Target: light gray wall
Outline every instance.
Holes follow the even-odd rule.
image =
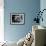
[[[17,41],[21,38],[25,36],[30,30],[31,32],[32,26],[32,24],[36,24],[33,22],[34,17],[38,16],[36,14],[36,12],[38,12],[40,8],[40,0],[4,0],[4,7],[5,5],[4,10],[4,32],[5,38],[4,36],[5,40],[10,41]],[[10,13],[13,13],[11,12],[16,12],[25,13],[25,24],[23,25],[11,25],[10,22]]]
[[[45,26],[46,28],[46,10],[43,12],[42,18],[43,16],[43,21],[44,22],[40,21],[40,25]],[[40,3],[40,10],[43,11],[41,10],[46,9],[46,4],[46,0],[41,0]]]

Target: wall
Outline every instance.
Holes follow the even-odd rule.
[[[45,21],[46,17],[46,10],[43,12],[42,18],[43,16],[43,23],[41,20],[40,25],[41,25],[46,27],[46,19]],[[46,0],[41,0],[40,3],[40,7],[41,11],[44,9],[46,9],[46,4]]]
[[[17,41],[21,38],[25,36],[30,30],[31,32],[32,26],[32,24],[36,24],[33,22],[34,17],[38,16],[36,15],[36,11],[37,13],[40,9],[40,0],[4,0],[4,30],[5,40],[10,41]],[[11,13],[14,12],[25,13],[25,24],[23,25],[11,25],[10,22],[10,13]]]
[[[4,2],[3,1],[5,0],[0,0],[0,42],[4,41],[4,10],[3,5],[4,7]]]

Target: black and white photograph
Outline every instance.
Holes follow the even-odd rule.
[[[25,20],[24,13],[11,13],[10,18],[10,23],[13,24],[24,24],[24,18]]]

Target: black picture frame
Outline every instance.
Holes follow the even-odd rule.
[[[23,13],[10,13],[10,24],[13,25],[21,25],[25,24],[25,14]]]

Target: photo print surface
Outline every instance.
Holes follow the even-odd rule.
[[[11,13],[10,18],[11,18],[10,21],[11,24],[24,24],[24,18],[25,20],[24,13],[13,13],[15,14]]]

